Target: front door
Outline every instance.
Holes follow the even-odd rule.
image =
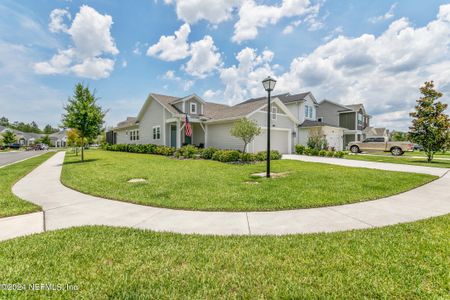
[[[176,129],[177,131],[176,125],[171,125],[170,130],[171,128],[171,147],[176,147]]]
[[[192,139],[191,136],[185,136],[185,144],[191,144]]]

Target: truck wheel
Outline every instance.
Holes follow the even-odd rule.
[[[392,155],[395,156],[399,156],[403,155],[403,152],[401,148],[397,147],[393,147],[391,150]]]
[[[352,146],[350,149],[351,152],[356,154],[357,153],[361,152],[360,151],[358,146]]]

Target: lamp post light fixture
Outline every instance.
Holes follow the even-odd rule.
[[[266,177],[270,179],[270,131],[271,123],[270,125],[271,115],[271,91],[273,91],[277,81],[269,76],[267,78],[262,81],[262,83],[264,88],[268,93],[267,117],[267,145],[266,166]]]

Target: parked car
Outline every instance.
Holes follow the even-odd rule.
[[[399,156],[404,154],[402,153],[409,151],[413,151],[414,148],[412,143],[408,142],[400,142],[388,141],[388,137],[371,137],[367,138],[361,142],[350,142],[348,147],[352,153],[359,153],[365,151],[378,151],[391,152],[395,156]]]
[[[425,150],[424,149],[423,146],[422,146],[418,144],[414,144],[413,146],[414,150],[421,151]]]
[[[11,149],[20,149],[21,145],[18,143],[10,143],[12,144],[8,144],[7,147]]]

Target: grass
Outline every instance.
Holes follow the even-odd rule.
[[[78,286],[78,291],[0,291],[0,298],[28,299],[33,298],[134,299],[253,299],[260,298],[283,299],[314,299],[323,298],[356,299],[443,299],[449,296],[449,252],[448,233],[450,229],[450,215],[417,222],[374,229],[322,234],[282,236],[228,237],[171,234],[131,229],[100,227],[87,227],[68,229],[20,238],[0,243],[0,283],[25,283],[68,284]]]
[[[236,165],[204,160],[178,160],[161,156],[101,151],[94,150],[87,152],[88,163],[79,163],[79,157],[67,153],[62,173],[62,182],[66,185],[82,192],[107,198],[147,205],[197,210],[256,211],[316,207],[349,203],[379,198],[399,193],[429,182],[437,177],[428,175],[393,172],[356,168],[341,167],[333,165],[284,160],[272,162],[272,172],[288,172],[288,176],[276,179],[252,178],[251,174],[265,171],[265,164]],[[130,178],[146,178],[148,183],[127,183]]]
[[[0,169],[0,217],[5,217],[39,211],[42,209],[39,206],[23,200],[14,195],[11,190],[12,186],[20,179],[30,172],[39,165],[53,155],[53,153],[48,153],[35,157],[26,160]]]
[[[435,158],[431,163],[428,163],[425,157],[423,158],[414,158],[406,156],[401,156],[397,157],[389,155],[382,156],[380,155],[374,156],[368,155],[364,155],[356,154],[358,155],[350,154],[345,156],[346,159],[359,160],[367,161],[382,162],[413,165],[431,167],[450,168],[450,160],[439,160],[439,158]]]
[[[412,152],[405,152],[404,155],[407,156],[419,156],[426,157],[426,156],[425,152],[421,151],[414,151]],[[448,152],[444,152],[446,153],[439,152],[434,155],[435,158],[450,158],[450,152],[446,151]]]

